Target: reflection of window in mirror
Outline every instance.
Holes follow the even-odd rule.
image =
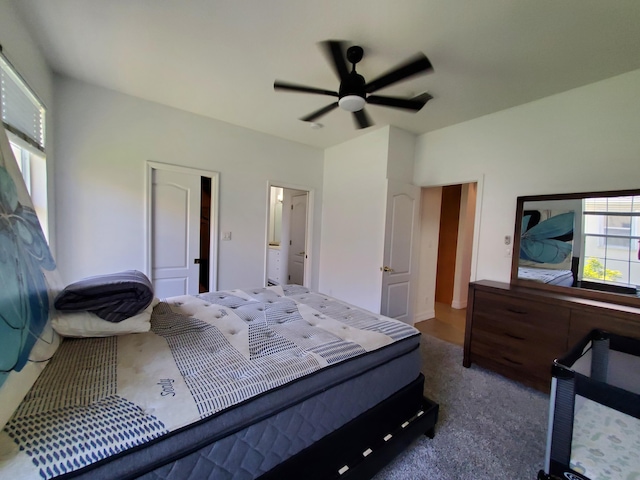
[[[580,280],[602,282],[606,284],[617,284],[633,286],[640,285],[640,268],[639,253],[640,227],[640,196],[626,196],[622,197],[588,198],[583,200],[584,246],[584,253],[581,260],[582,267]]]
[[[269,227],[269,245],[277,246],[280,245],[281,240],[282,216],[283,188],[272,186],[270,190],[270,204]]]

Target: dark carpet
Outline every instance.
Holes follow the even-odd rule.
[[[544,467],[544,457],[547,428],[549,396],[474,365],[468,369],[462,366],[462,348],[423,334],[421,346],[425,379],[425,395],[440,404],[440,414],[434,438],[421,437],[384,469],[375,476],[375,480],[396,479],[460,480],[465,479],[481,480],[490,479],[535,480],[538,471]]]

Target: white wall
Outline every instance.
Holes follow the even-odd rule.
[[[473,183],[462,185],[456,255],[454,284],[451,307],[458,309],[466,308],[468,296],[468,286],[471,273],[472,252],[476,202],[477,184]]]
[[[70,282],[86,276],[126,269],[144,270],[146,250],[145,229],[145,165],[148,160],[220,172],[219,232],[232,232],[232,241],[219,241],[218,289],[250,287],[264,285],[265,271],[268,182],[299,185],[314,189],[317,197],[313,235],[320,236],[323,169],[323,154],[320,150],[118,93],[64,77],[55,77],[57,135],[55,139],[58,162],[56,166],[56,212],[59,267],[65,281]],[[310,287],[316,289],[320,241],[315,241],[312,256],[315,276]]]
[[[387,212],[388,180],[411,184],[413,172],[416,135],[393,126],[385,126],[337,146],[325,150],[324,194],[320,276],[320,290],[326,293],[372,311],[381,312],[383,274],[380,270],[383,264],[385,252],[385,228]],[[414,272],[418,267],[419,245],[415,247],[411,261]],[[411,284],[410,302],[415,305],[416,281]],[[412,243],[417,244],[419,237],[417,231]]]
[[[435,293],[439,238],[439,229],[442,198],[442,187],[437,187],[421,188],[421,211],[420,234],[420,251],[418,275],[418,285],[415,303],[416,307],[415,320],[417,322],[435,317]]]
[[[417,139],[414,184],[422,186],[431,186],[482,181],[478,202],[480,213],[475,275],[471,280],[488,279],[509,282],[511,258],[505,254],[504,236],[514,234],[516,196],[527,195],[640,188],[640,69],[632,72],[507,110],[422,135]]]
[[[387,178],[410,184],[413,182],[413,176],[415,152],[416,135],[396,127],[391,126],[389,129],[389,134],[387,166]]]
[[[382,283],[380,268],[383,256],[387,182],[387,167],[389,140],[389,126],[363,135],[355,139],[325,150],[324,189],[323,193],[320,277],[319,285],[320,291],[370,310],[379,312]]]
[[[56,226],[52,210],[55,194],[53,181],[55,158],[53,137],[54,133],[53,118],[52,114],[54,109],[53,94],[53,76],[41,52],[29,33],[21,19],[10,2],[0,2],[0,45],[2,45],[3,53],[35,92],[47,108],[46,125],[46,142],[45,149],[47,153],[47,174],[49,178],[47,192],[50,209],[48,223],[51,250],[55,257],[56,249],[55,238]]]

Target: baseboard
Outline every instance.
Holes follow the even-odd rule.
[[[414,324],[418,322],[435,318],[435,310],[429,310],[431,311],[420,312],[415,314],[414,317]]]
[[[465,300],[463,301],[452,301],[451,307],[455,309],[465,309],[467,306],[467,301]]]

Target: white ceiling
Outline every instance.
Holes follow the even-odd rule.
[[[307,0],[13,0],[54,71],[100,86],[301,143],[321,147],[331,146],[390,123],[417,134],[431,131],[640,68],[640,0],[327,0],[311,2]],[[333,97],[273,91],[274,79],[337,91],[339,82],[316,43],[328,39],[345,40],[365,48],[365,55],[357,70],[370,81],[421,50],[429,57],[436,71],[380,90],[379,95],[411,96],[427,91],[435,97],[418,114],[377,106],[366,106],[376,125],[366,130],[355,130],[350,113],[335,109],[320,120],[326,127],[317,131],[297,119],[334,101]]]

